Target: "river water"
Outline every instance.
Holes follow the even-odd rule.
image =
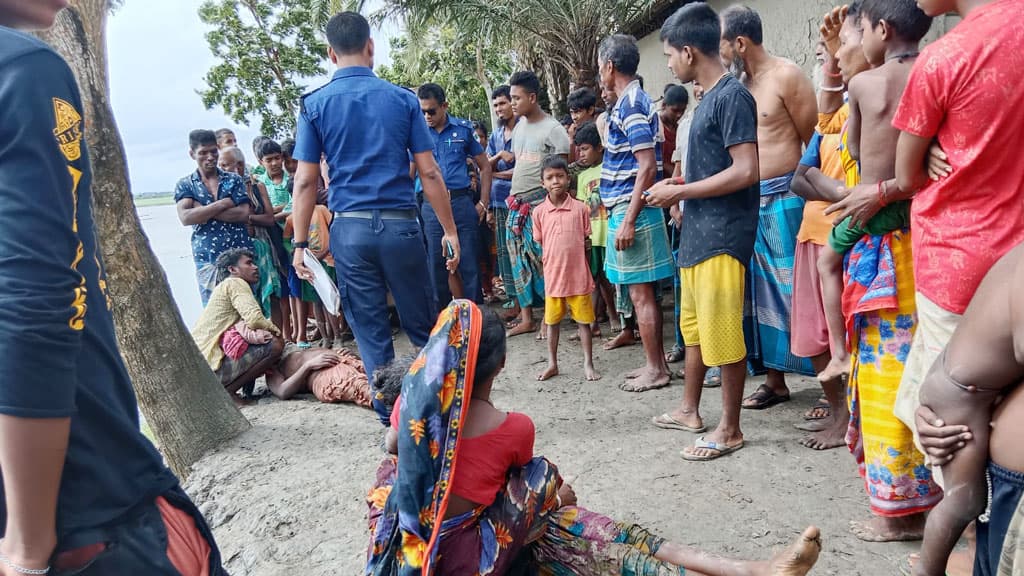
[[[166,274],[175,301],[186,325],[190,328],[195,324],[202,310],[191,251],[191,227],[183,226],[178,220],[175,205],[141,207],[137,208],[144,232],[148,237],[152,248]]]

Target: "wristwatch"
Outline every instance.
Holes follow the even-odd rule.
[[[306,249],[310,246],[308,241],[300,241],[298,242],[293,242],[293,248],[300,249]]]

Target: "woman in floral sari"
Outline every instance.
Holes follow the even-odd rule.
[[[815,564],[820,548],[818,529],[808,528],[789,549],[768,562],[747,562],[722,559],[663,540],[636,525],[625,525],[575,506],[575,495],[548,460],[533,457],[534,426],[526,415],[499,411],[490,403],[491,386],[505,359],[505,332],[500,319],[491,311],[483,312],[469,301],[457,300],[442,312],[430,339],[405,376],[386,444],[395,457],[387,458],[378,471],[376,484],[368,497],[372,538],[366,574],[377,576],[509,576],[513,575],[592,576],[666,576],[684,574],[802,576]]]

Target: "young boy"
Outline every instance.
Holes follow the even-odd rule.
[[[967,525],[985,511],[988,497],[985,471],[988,458],[990,423],[997,398],[1024,380],[1024,294],[1020,282],[1024,281],[1024,244],[1019,244],[996,263],[983,279],[947,346],[932,366],[921,388],[921,405],[931,410],[949,426],[966,425],[973,436],[951,461],[941,467],[945,482],[945,497],[928,515],[920,561],[914,568],[914,576],[943,575],[947,559]],[[1000,511],[1009,519],[1014,510],[999,511],[993,506],[993,518],[983,520],[981,524],[990,525],[996,547],[1002,540],[998,533],[1005,534],[1006,525],[995,526]],[[989,467],[993,480],[1015,476],[991,462]],[[979,551],[986,548],[979,527]]]
[[[593,365],[591,325],[595,320],[591,296],[594,286],[586,256],[586,249],[591,233],[590,209],[569,195],[569,172],[567,163],[561,156],[550,156],[543,161],[541,172],[542,185],[549,195],[533,212],[534,236],[543,249],[542,256],[546,291],[544,324],[548,327],[549,366],[536,379],[543,381],[559,374],[557,352],[561,322],[567,307],[578,324],[580,340],[583,348],[585,377],[589,382],[601,379]]]
[[[827,246],[823,247],[818,263],[822,287],[822,294],[832,353],[830,362],[818,376],[820,382],[830,382],[849,373],[850,366],[842,304],[844,255],[865,235],[882,235],[909,226],[909,201],[886,202],[888,181],[895,176],[896,148],[899,131],[892,127],[892,121],[918,52],[920,40],[929,32],[932,19],[917,7],[915,0],[869,0],[862,5],[859,18],[863,33],[863,51],[872,68],[851,79],[848,87],[850,114],[847,126],[847,139],[850,155],[860,162],[861,183],[876,183],[883,207],[865,226],[854,225],[850,217],[833,227]]]
[[[591,120],[580,125],[574,136],[574,145],[578,148],[579,162],[589,167],[578,174],[576,199],[588,207],[590,218],[590,270],[600,295],[606,305],[613,333],[618,330],[615,325],[618,314],[615,308],[615,291],[604,273],[608,215],[599,194],[604,147],[596,124]],[[592,335],[600,336],[599,325],[596,320],[592,325]],[[597,311],[595,306],[595,319]]]

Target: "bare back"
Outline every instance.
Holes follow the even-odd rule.
[[[765,180],[785,175],[795,170],[802,156],[802,145],[809,141],[817,121],[817,104],[812,82],[794,62],[773,56],[768,68],[748,78],[747,87],[756,100],[758,121],[758,142],[760,179]]]
[[[906,86],[914,60],[908,59],[904,61],[891,60],[878,68],[863,72],[852,79],[849,86],[851,113],[851,122],[849,136],[850,142],[857,142],[855,157],[860,161],[862,182],[874,183],[895,177],[896,146],[900,132],[891,125]]]

